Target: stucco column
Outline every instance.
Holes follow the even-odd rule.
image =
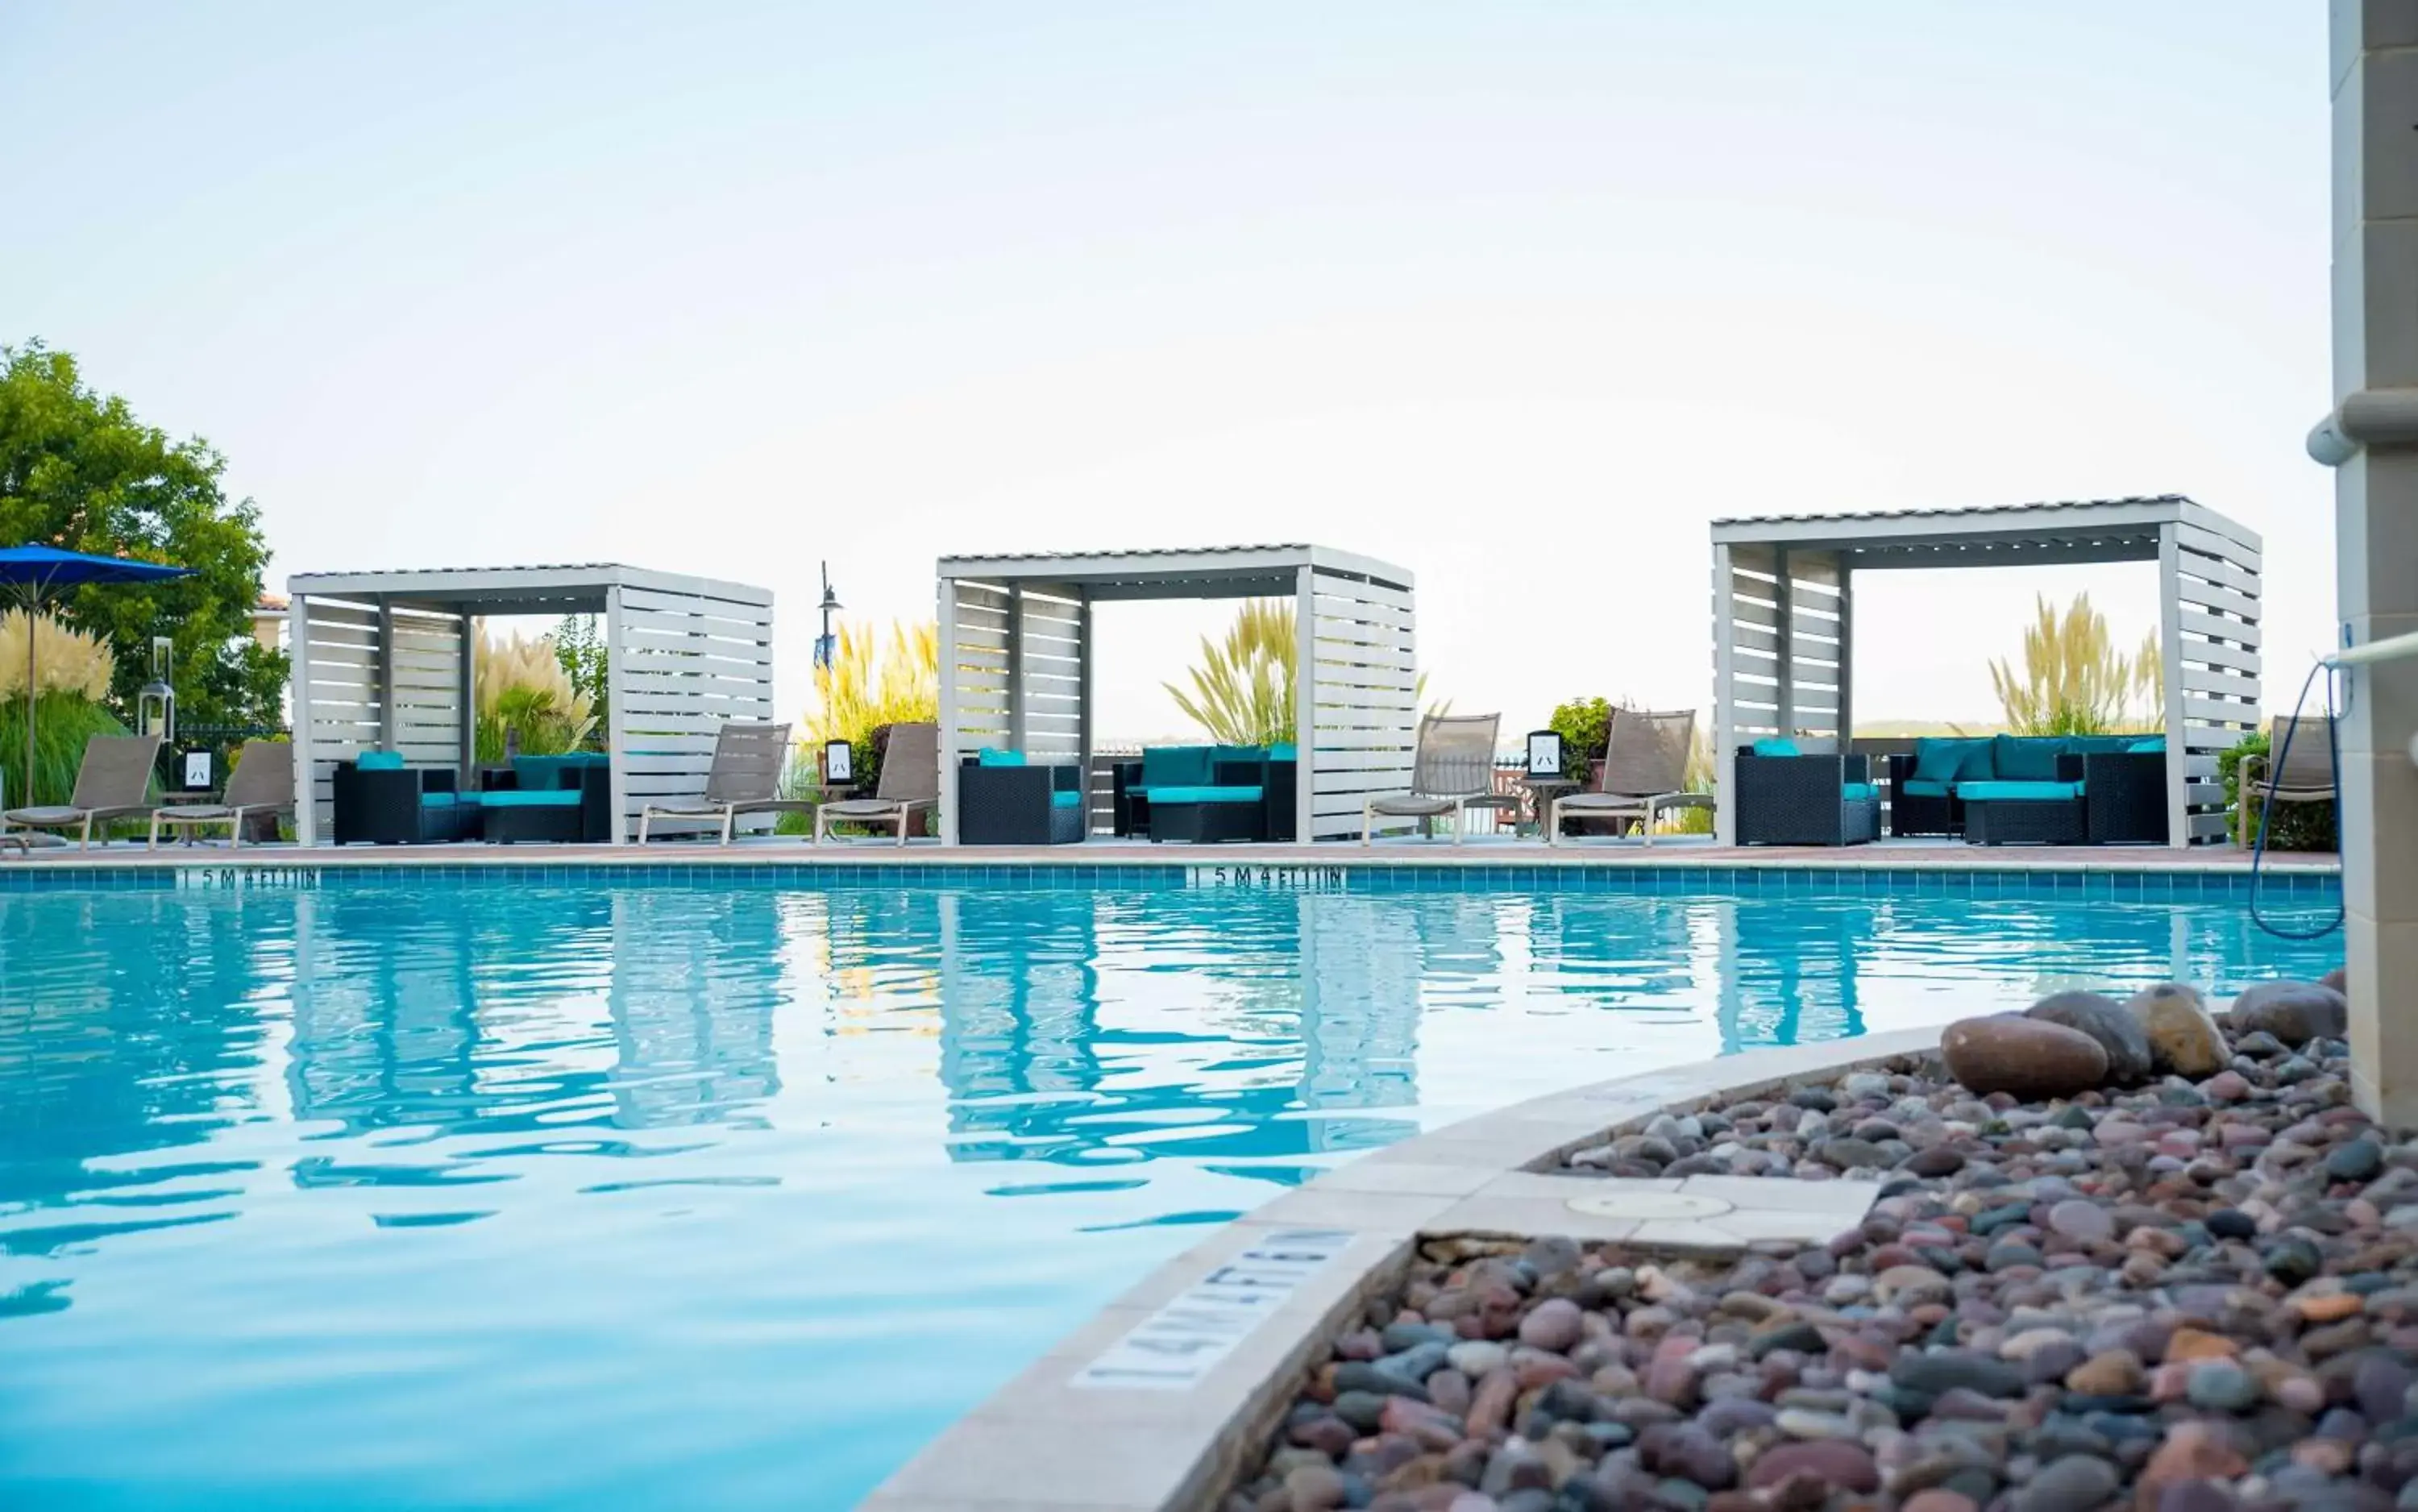
[[[2375,405],[2418,401],[2418,7],[2408,0],[2336,0],[2332,8],[2334,144],[2334,380],[2336,423]],[[2340,733],[2347,959],[2355,1097],[2363,1109],[2395,1127],[2418,1127],[2418,772],[2411,741],[2418,734],[2418,660],[2405,659],[2350,670]],[[2418,629],[2418,435],[2352,423],[2348,428],[2361,447],[2340,462],[2336,477],[2338,611],[2348,640],[2355,646]]]

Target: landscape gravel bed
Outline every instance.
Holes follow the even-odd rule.
[[[2418,1145],[2383,1135],[2351,1106],[2337,998],[2311,986],[2315,1013],[2238,1012],[2206,1046],[2198,1077],[2174,1073],[2168,1049],[2102,1071],[2119,1083],[2052,1100],[1974,1093],[1933,1058],[1670,1115],[1570,1156],[1569,1171],[1655,1178],[1710,1172],[1803,1180],[1880,1176],[1886,1184],[1863,1225],[1819,1247],[1765,1245],[1715,1260],[1660,1258],[1563,1239],[1430,1238],[1400,1290],[1370,1306],[1307,1381],[1258,1470],[1227,1497],[1226,1512],[1814,1512],[1870,1504],[1922,1512],[2202,1512],[2293,1507],[2303,1512],[2418,1512]]]

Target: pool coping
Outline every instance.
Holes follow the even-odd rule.
[[[414,847],[255,846],[239,848],[178,845],[154,851],[125,841],[119,848],[0,852],[0,877],[60,872],[343,869],[349,870],[630,868],[1071,868],[1258,872],[1285,870],[1749,870],[1843,872],[2087,872],[2248,876],[2251,853],[2227,847],[2003,848],[1949,844],[1842,848],[1722,848],[1696,845],[1598,844],[1559,847],[1495,841],[1460,848],[1446,842],[1396,842],[1370,848],[1343,845],[1160,847],[1123,842],[1055,847],[951,847],[841,841],[821,845],[776,840],[732,844],[584,845],[436,845]],[[2325,852],[2281,852],[2266,856],[2266,870],[2298,877],[2340,875],[2340,858]]]
[[[934,1440],[860,1504],[872,1512],[1207,1512],[1251,1466],[1319,1353],[1361,1306],[1400,1282],[1418,1244],[1457,1234],[1518,1239],[1555,1233],[1676,1253],[1733,1252],[1744,1244],[1572,1212],[1569,1196],[1607,1188],[1604,1179],[1549,1174],[1568,1153],[1644,1124],[1665,1110],[1793,1086],[1936,1051],[1944,1025],[1763,1050],[1579,1086],[1521,1102],[1391,1145],[1269,1200],[1150,1274]],[[1133,1334],[1287,1235],[1326,1235],[1335,1256],[1312,1269],[1187,1389],[1125,1389],[1076,1384],[1076,1377]],[[1802,1198],[1830,1186],[1868,1206],[1877,1184],[1800,1183],[1757,1177],[1750,1184]],[[1645,1184],[1681,1190],[1691,1182],[1737,1182],[1732,1178],[1691,1178]]]

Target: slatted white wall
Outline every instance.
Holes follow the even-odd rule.
[[[1409,589],[1324,570],[1304,572],[1297,614],[1308,645],[1297,672],[1310,714],[1298,741],[1309,808],[1307,840],[1359,834],[1368,797],[1406,792],[1411,788],[1418,717],[1415,600]]]
[[[2216,756],[2258,728],[2262,709],[2261,658],[2262,553],[2256,536],[2202,511],[2203,523],[2173,523],[2161,528],[2162,647],[2166,675],[2170,835],[2189,844],[2213,844],[2227,839],[2227,825]]]
[[[944,768],[954,768],[958,758],[987,747],[1012,748],[1009,687],[1014,619],[1010,590],[995,584],[952,579],[954,615],[942,624],[941,672],[954,693],[956,750],[942,752]]]
[[[401,752],[409,765],[451,768],[461,764],[463,744],[464,620],[459,614],[398,604],[389,611],[385,628],[388,633],[387,685],[390,688],[390,722],[383,744]]]
[[[702,593],[622,586],[608,595],[606,619],[613,734],[627,832],[635,833],[636,814],[650,802],[702,798],[719,729],[728,721],[761,722],[773,720],[773,609],[770,602],[750,602]],[[753,828],[767,828],[773,820],[754,816]]]
[[[332,823],[332,771],[336,765],[379,746],[384,731],[384,704],[378,691],[380,612],[374,606],[335,601],[295,599],[288,634],[296,643],[297,676],[305,680],[296,702],[298,716],[308,720],[300,739],[309,756],[308,789],[322,834]]]
[[[1072,761],[1083,755],[1084,612],[1082,600],[1072,590],[1024,585],[1016,589],[1016,633],[1012,661],[1015,681],[1010,713],[1012,748],[1022,750],[1034,761]]]
[[[1727,741],[1730,746],[1766,737],[1836,739],[1845,727],[1848,650],[1846,607],[1837,555],[1742,545],[1728,548],[1726,609],[1729,665]]]

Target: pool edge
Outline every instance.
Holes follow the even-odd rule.
[[[1456,1233],[1516,1234],[1553,1231],[1585,1236],[1586,1223],[1550,1196],[1488,1198],[1508,1179],[1562,1180],[1531,1173],[1605,1135],[1632,1130],[1670,1107],[1812,1081],[1936,1050],[1943,1025],[1801,1046],[1777,1047],[1582,1085],[1523,1101],[1396,1143],[1270,1200],[1144,1277],[926,1445],[860,1504],[869,1512],[1204,1512],[1237,1480],[1290,1401],[1312,1356],[1357,1307],[1399,1279],[1417,1242]],[[1349,1231],[1341,1252],[1300,1283],[1188,1391],[1078,1388],[1073,1375],[1199,1282],[1274,1234],[1307,1230]]]

